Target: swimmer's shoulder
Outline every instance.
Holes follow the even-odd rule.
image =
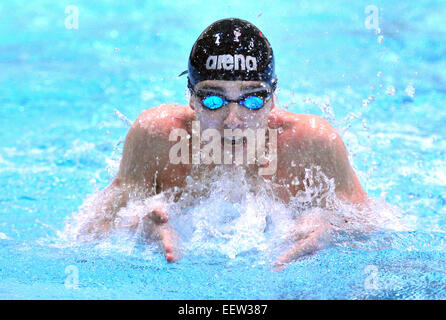
[[[150,135],[169,135],[172,130],[176,128],[181,129],[189,129],[194,118],[194,111],[188,106],[164,104],[159,105],[159,106],[144,110],[140,114],[133,124],[131,128],[140,128]]]
[[[165,167],[169,160],[168,156],[170,152],[166,152],[171,146],[173,142],[169,141],[169,135],[174,128],[186,128],[188,124],[193,118],[193,110],[186,106],[169,105],[164,104],[153,108],[142,111],[131,127],[126,137],[118,177],[132,181],[136,181],[141,177],[145,177],[149,176],[155,171]]]
[[[302,114],[294,113],[278,108],[272,110],[269,121],[270,128],[281,128],[283,138],[303,140],[309,140],[330,141],[340,139],[340,137],[336,129],[325,119],[316,115],[310,114]]]

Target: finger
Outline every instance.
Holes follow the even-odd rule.
[[[290,262],[294,260],[300,256],[304,252],[304,248],[302,245],[298,244],[296,244],[278,259],[278,262],[281,264],[285,264]]]
[[[288,251],[278,259],[274,265],[274,270],[277,271],[281,271],[284,269],[294,261],[305,254],[300,253],[302,252],[300,248],[296,248],[294,247]]]
[[[165,223],[168,221],[169,217],[167,213],[165,211],[158,208],[152,210],[150,217],[156,223]]]
[[[177,257],[175,245],[175,233],[172,228],[163,227],[159,229],[159,235],[166,259],[169,262],[173,262],[177,260]]]
[[[307,255],[317,250],[320,247],[316,238],[308,238],[301,241],[296,244],[277,260],[277,266],[284,268],[288,264],[303,256]]]

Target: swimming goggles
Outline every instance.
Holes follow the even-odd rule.
[[[258,91],[244,95],[235,100],[229,99],[217,93],[209,93],[203,94],[198,91],[197,93],[193,87],[189,87],[193,93],[197,95],[200,100],[202,105],[206,108],[212,110],[216,110],[230,103],[236,103],[245,107],[251,110],[257,110],[263,107],[268,100],[272,97],[272,91],[266,90],[268,89]]]

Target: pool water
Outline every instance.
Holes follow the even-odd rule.
[[[446,299],[446,293],[446,130],[446,7],[442,0],[417,2],[385,1],[304,1],[288,2],[226,1],[222,3],[191,1],[155,3],[151,1],[126,1],[126,5],[118,5],[111,1],[65,3],[46,0],[32,1],[9,0],[0,5],[0,299]],[[366,237],[338,236],[337,241],[327,248],[302,259],[278,273],[270,266],[280,247],[277,234],[286,222],[287,208],[263,195],[254,195],[223,176],[214,187],[224,190],[239,188],[241,200],[233,201],[215,193],[185,210],[186,222],[195,227],[195,231],[184,229],[184,253],[178,263],[168,264],[156,246],[142,241],[132,233],[118,232],[108,239],[94,242],[76,241],[76,221],[88,216],[88,203],[79,209],[87,198],[94,203],[97,190],[103,189],[116,173],[129,120],[133,121],[142,110],[164,103],[188,104],[185,93],[186,79],[177,75],[187,68],[187,59],[192,45],[202,30],[215,20],[234,16],[251,21],[263,31],[273,46],[279,83],[278,99],[282,107],[297,113],[313,113],[324,117],[339,130],[347,146],[352,163],[364,188],[376,201],[375,216],[392,215],[399,218]],[[79,29],[67,29],[65,8],[72,3],[79,8]],[[372,5],[379,7],[379,29],[368,29],[366,7]],[[264,217],[270,213],[279,217],[271,234],[262,234]],[[138,212],[145,204],[134,202],[122,215]],[[186,225],[178,214],[177,226]]]

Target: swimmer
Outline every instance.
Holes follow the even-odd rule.
[[[143,111],[133,124],[127,135],[117,176],[102,193],[104,200],[99,214],[103,215],[100,223],[90,227],[90,232],[106,233],[114,226],[113,217],[118,210],[126,205],[130,195],[137,190],[144,190],[149,197],[174,188],[180,192],[185,186],[187,177],[200,178],[193,174],[194,162],[190,159],[193,153],[192,144],[185,162],[172,161],[170,151],[179,141],[169,138],[174,128],[187,133],[189,137],[193,136],[194,121],[198,123],[201,131],[212,129],[225,138],[218,140],[223,150],[227,150],[224,142],[229,140],[229,150],[234,145],[243,143],[245,154],[247,141],[225,136],[225,129],[256,130],[260,129],[277,130],[275,165],[270,173],[260,176],[258,169],[263,166],[259,161],[245,164],[248,175],[254,176],[253,183],[269,183],[277,197],[286,203],[300,191],[308,187],[303,183],[294,183],[305,180],[305,169],[317,167],[333,182],[337,198],[346,203],[359,207],[367,205],[369,200],[349,162],[346,148],[338,133],[326,120],[312,114],[295,114],[279,108],[274,94],[277,84],[273,52],[270,44],[263,33],[250,22],[232,18],[217,21],[204,30],[195,43],[190,53],[187,74],[190,99],[189,106],[163,105]],[[278,264],[286,264],[321,247],[331,226],[323,217],[325,212],[330,210],[330,205],[319,202],[313,209],[314,214],[296,218],[292,236],[294,242],[280,258]],[[145,215],[148,237],[157,239],[162,246],[167,262],[178,260],[178,235],[169,222],[168,206],[160,204]],[[204,170],[210,170],[217,165],[226,166],[222,164],[199,165]]]

